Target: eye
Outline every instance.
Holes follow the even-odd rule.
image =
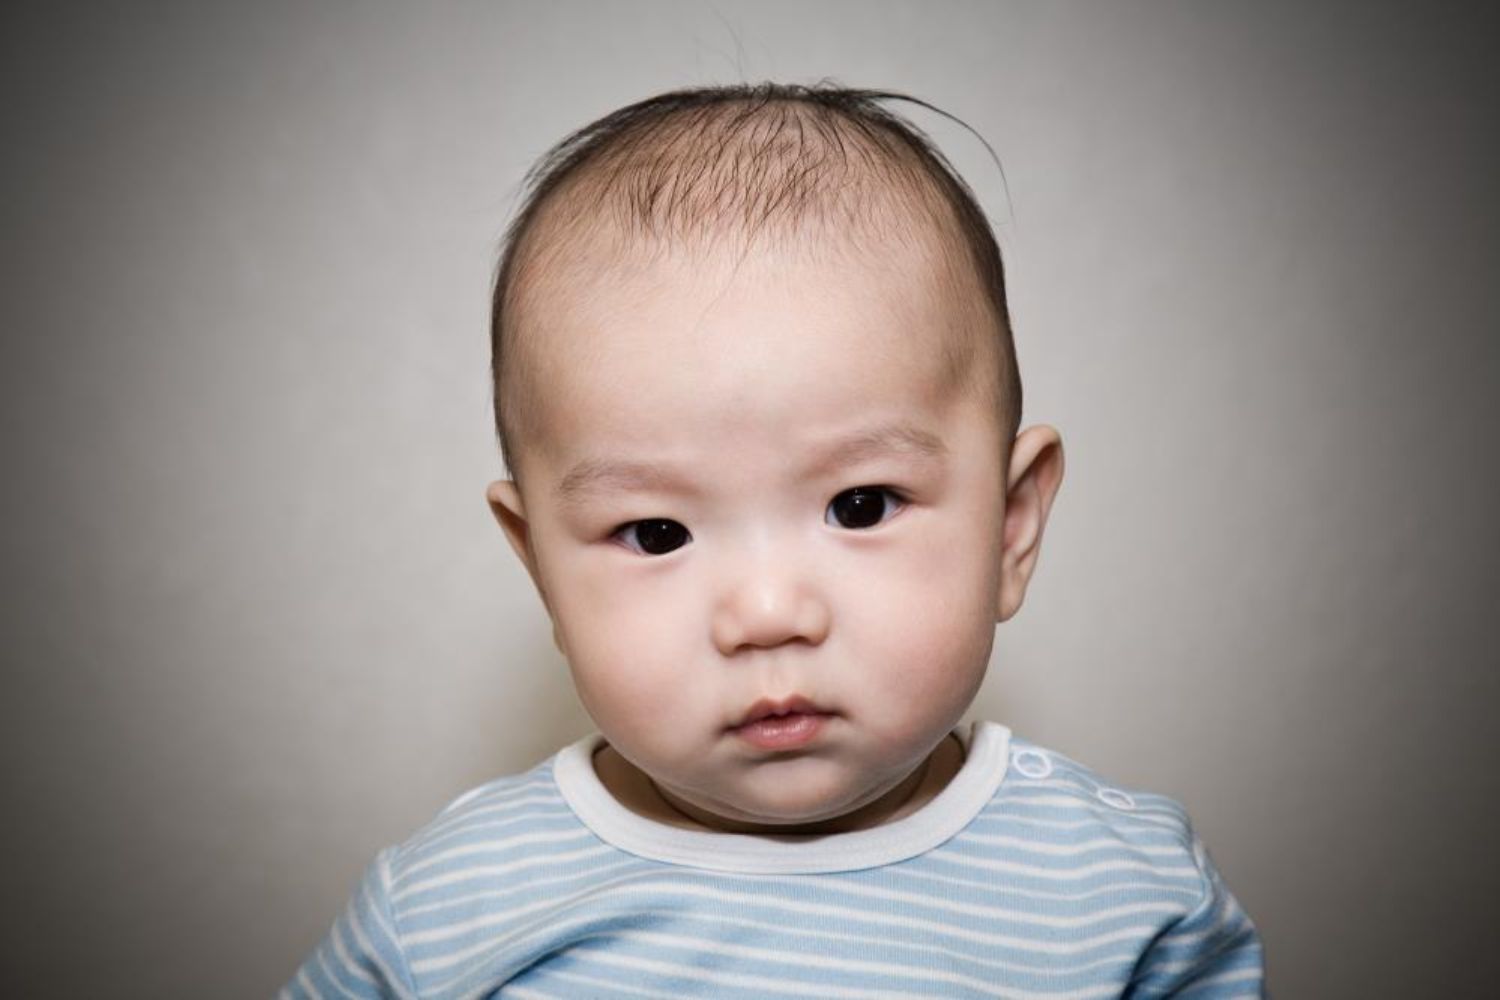
[[[846,490],[835,496],[828,506],[826,522],[852,529],[861,529],[875,526],[899,509],[903,501],[899,495],[887,487],[875,486],[862,486]]]
[[[667,519],[647,519],[627,523],[616,530],[615,537],[619,538],[630,548],[644,555],[664,555],[684,545],[692,539],[686,528],[678,522]]]

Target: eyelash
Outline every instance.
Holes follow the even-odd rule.
[[[640,555],[652,557],[669,554],[684,546],[692,538],[686,528],[674,520],[665,518],[647,518],[622,524],[613,531],[610,537],[617,540],[627,548]],[[829,523],[834,505],[841,497],[856,493],[876,493],[882,497],[881,519],[872,525],[846,528],[852,531],[867,531],[884,523],[906,506],[909,500],[902,492],[891,487],[879,485],[866,485],[851,488],[840,492],[825,506],[825,523]],[[688,538],[680,544],[659,553],[646,552],[641,549],[638,543],[633,545],[628,541],[631,531],[647,524],[656,525],[676,525]]]

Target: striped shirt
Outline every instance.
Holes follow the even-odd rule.
[[[1068,758],[1012,736],[1002,724],[980,721],[955,732],[967,750],[962,768],[938,796],[911,815],[875,828],[823,836],[759,836],[681,829],[627,811],[607,792],[591,766],[602,735],[587,736],[527,772],[494,781],[461,796],[409,840],[378,853],[332,930],[279,995],[289,998],[650,997],[777,998],[1062,997],[1254,997],[1262,995],[1262,954],[1257,929],[1224,884],[1180,806],[1169,798],[1117,789]]]

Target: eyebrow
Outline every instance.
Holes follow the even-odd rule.
[[[812,463],[807,473],[815,473],[889,455],[938,459],[947,455],[947,449],[941,438],[921,428],[907,424],[894,423],[875,426],[836,440],[827,446],[820,458]]]
[[[937,460],[947,455],[948,449],[939,437],[923,429],[907,424],[892,423],[865,429],[831,442],[803,472],[809,476],[889,455]],[[597,458],[578,461],[562,478],[558,487],[558,500],[562,506],[578,506],[595,494],[635,490],[691,492],[691,488],[666,467],[644,462]]]
[[[637,490],[686,492],[685,486],[663,467],[642,462],[602,459],[587,459],[575,464],[561,480],[558,487],[558,500],[561,505],[571,507],[580,505],[596,494]]]

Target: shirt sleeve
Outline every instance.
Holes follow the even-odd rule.
[[[1230,892],[1197,835],[1191,834],[1191,850],[1202,879],[1203,897],[1197,906],[1156,938],[1140,962],[1129,996],[1136,998],[1170,997],[1197,1000],[1226,1000],[1230,998],[1260,998],[1265,996],[1262,942],[1254,923]]]
[[[417,996],[402,949],[390,903],[389,861],[395,847],[381,851],[367,868],[346,907],[323,940],[278,995],[278,1000],[339,1000],[343,998],[379,1000]]]

